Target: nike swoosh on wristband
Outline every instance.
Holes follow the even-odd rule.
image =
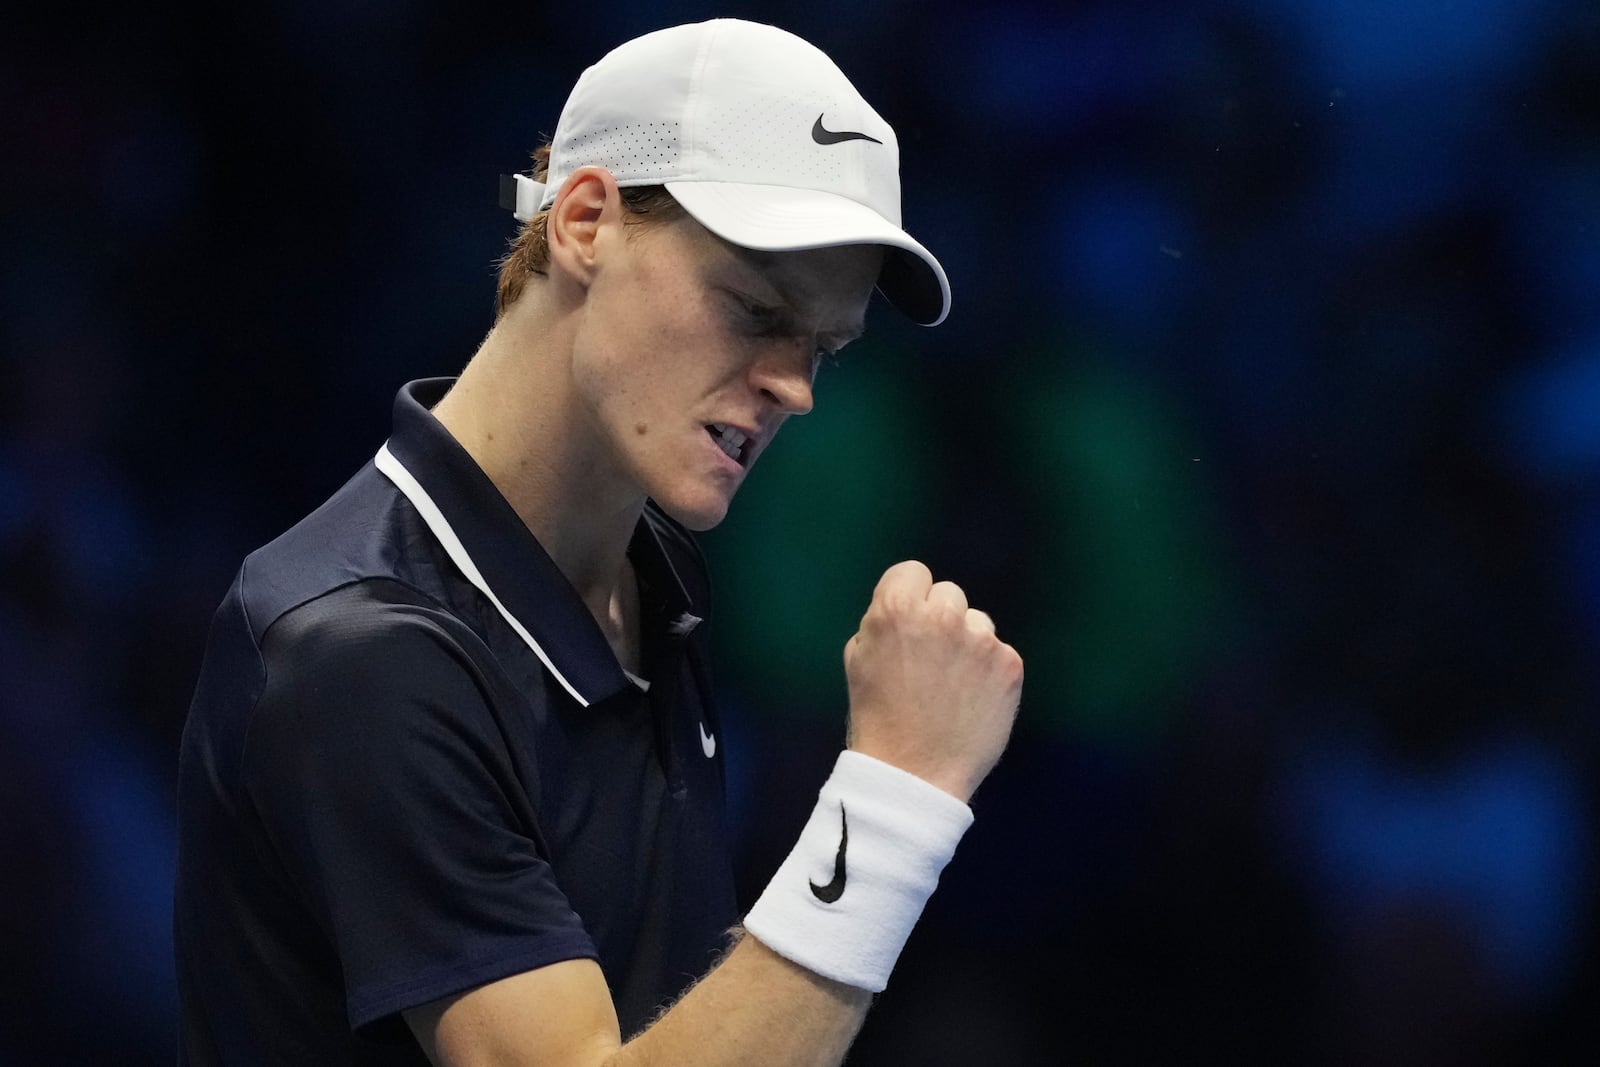
[[[829,131],[823,125],[823,115],[819,115],[811,130],[812,139],[819,145],[831,145],[854,140],[863,140],[882,145],[883,142],[865,133],[852,131]]]
[[[848,829],[844,805],[841,801],[841,839],[836,853],[834,877],[827,885],[819,886],[814,882],[809,882],[811,891],[815,897],[824,903],[831,904],[839,900],[844,891],[847,879],[846,856],[848,837]]]
[[[699,726],[701,743],[704,754],[708,759],[714,757],[716,750],[716,740],[714,736],[707,734],[703,722]]]

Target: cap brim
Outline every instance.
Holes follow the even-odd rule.
[[[920,325],[937,326],[948,315],[951,299],[949,281],[937,259],[922,245],[877,212],[854,200],[833,193],[768,185],[694,181],[665,182],[665,187],[694,219],[721,238],[742,247],[764,251],[789,251],[859,244],[883,245],[889,250],[877,286],[896,308]]]

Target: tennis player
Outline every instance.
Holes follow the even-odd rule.
[[[723,746],[705,660],[709,607],[705,568],[689,532],[714,526],[787,417],[809,411],[818,360],[858,337],[873,289],[922,324],[941,322],[951,299],[940,263],[900,227],[896,136],[823,53],[771,26],[721,20],[660,31],[621,45],[581,76],[535,169],[506,190],[523,227],[501,272],[499,317],[460,377],[409,383],[396,397],[392,434],[371,462],[311,516],[247,558],[217,614],[182,743],[175,933],[182,1002],[182,1061],[191,1064],[781,1065],[839,1063],[972,816],[967,802],[1003,751],[1019,700],[1023,664],[958,587],[907,561],[886,571],[845,650],[850,736],[794,849],[742,923],[735,904],[723,816]]]

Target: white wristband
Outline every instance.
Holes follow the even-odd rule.
[[[849,749],[842,752],[797,843],[745,919],[745,929],[777,953],[822,976],[874,992],[881,991],[940,874],[974,817],[966,804],[913,774]]]

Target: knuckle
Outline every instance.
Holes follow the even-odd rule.
[[[901,591],[887,590],[879,597],[875,599],[864,622],[869,622],[877,626],[893,625],[895,621],[914,609],[915,601]]]
[[[1003,667],[1013,684],[1020,684],[1025,674],[1025,666],[1022,658],[1012,646],[1004,645]]]
[[[919,560],[905,560],[890,566],[884,573],[880,581],[880,587],[890,587],[901,585],[920,586],[924,588],[932,584],[931,570]]]
[[[873,647],[877,647],[892,639],[897,628],[889,615],[879,615],[863,623],[860,633],[861,639],[860,644],[869,644]]]

